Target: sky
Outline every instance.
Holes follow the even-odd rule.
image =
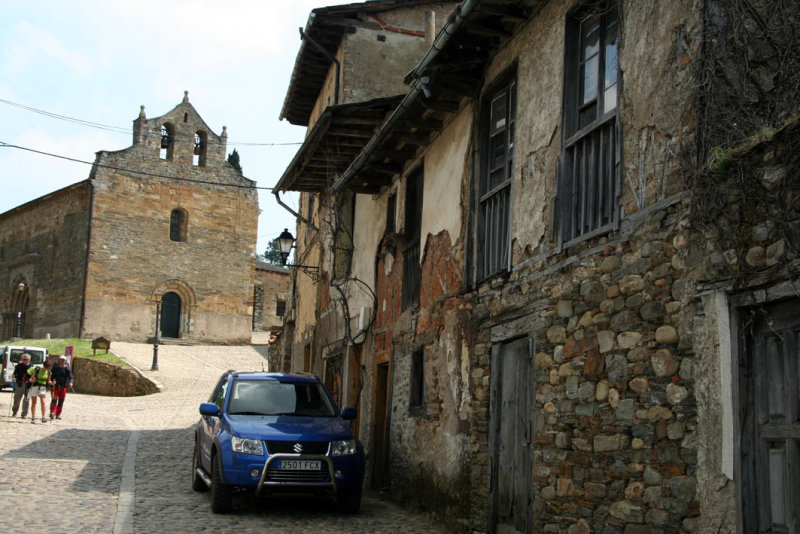
[[[72,0],[23,2],[0,0],[0,142],[31,150],[0,146],[0,213],[89,177],[90,165],[32,152],[32,150],[92,163],[98,150],[120,150],[132,145],[132,125],[142,104],[149,119],[165,114],[181,102],[186,90],[193,106],[216,135],[227,125],[228,141],[227,152],[237,149],[245,176],[256,181],[259,188],[275,185],[303,141],[306,129],[278,120],[300,43],[298,27],[305,27],[311,9],[348,2],[317,0],[231,0],[224,2],[204,0]],[[259,190],[259,221],[257,252],[261,254],[285,227],[294,232],[294,217],[276,202],[270,190]],[[297,195],[281,195],[282,201],[296,208]]]

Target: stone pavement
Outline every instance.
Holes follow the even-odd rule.
[[[10,417],[11,392],[4,390],[0,398],[0,525],[40,533],[80,533],[225,532],[294,533],[298,532],[369,533],[378,532],[437,533],[446,532],[425,517],[405,510],[366,491],[359,515],[339,515],[328,502],[319,500],[272,500],[245,495],[235,497],[233,514],[219,515],[211,513],[209,493],[192,492],[190,476],[194,424],[198,421],[198,405],[207,399],[219,376],[227,369],[261,370],[267,362],[253,346],[186,346],[165,345],[159,346],[159,371],[149,371],[152,361],[152,345],[114,342],[113,351],[162,386],[162,392],[144,397],[104,397],[68,392],[62,419],[44,423]]]

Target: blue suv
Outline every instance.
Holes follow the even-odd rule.
[[[200,404],[201,418],[196,427],[193,460],[192,488],[196,491],[211,490],[212,512],[225,513],[231,511],[233,492],[241,490],[254,491],[257,495],[278,492],[300,492],[329,493],[336,497],[338,507],[345,513],[356,513],[360,506],[364,467],[364,454],[362,445],[354,436],[346,420],[356,419],[355,408],[346,408],[340,412],[324,384],[315,376],[308,374],[294,374],[228,371],[219,380],[208,402]]]

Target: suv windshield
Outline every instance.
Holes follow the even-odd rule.
[[[274,380],[240,380],[234,381],[228,411],[232,415],[253,415],[325,417],[332,417],[336,415],[334,406],[320,383],[310,382],[282,382]]]
[[[43,351],[39,350],[25,349],[17,349],[15,348],[10,350],[10,362],[16,364],[21,360],[22,355],[26,353],[30,355],[31,359],[30,363],[34,365],[38,365],[42,364],[44,360],[44,356]]]

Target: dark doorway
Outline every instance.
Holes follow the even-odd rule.
[[[388,389],[389,368],[388,363],[377,365],[376,372],[375,399],[375,439],[374,443],[375,451],[375,455],[373,478],[373,485],[375,489],[382,489],[388,486],[387,466],[388,462]]]
[[[162,314],[160,323],[161,337],[178,338],[180,331],[181,299],[175,292],[168,292],[162,296]]]
[[[532,370],[532,342],[526,337],[495,345],[492,354],[492,373],[490,408],[490,446],[491,530],[500,533],[515,533],[532,532],[533,504],[532,479],[533,429],[533,393],[535,389]]]

